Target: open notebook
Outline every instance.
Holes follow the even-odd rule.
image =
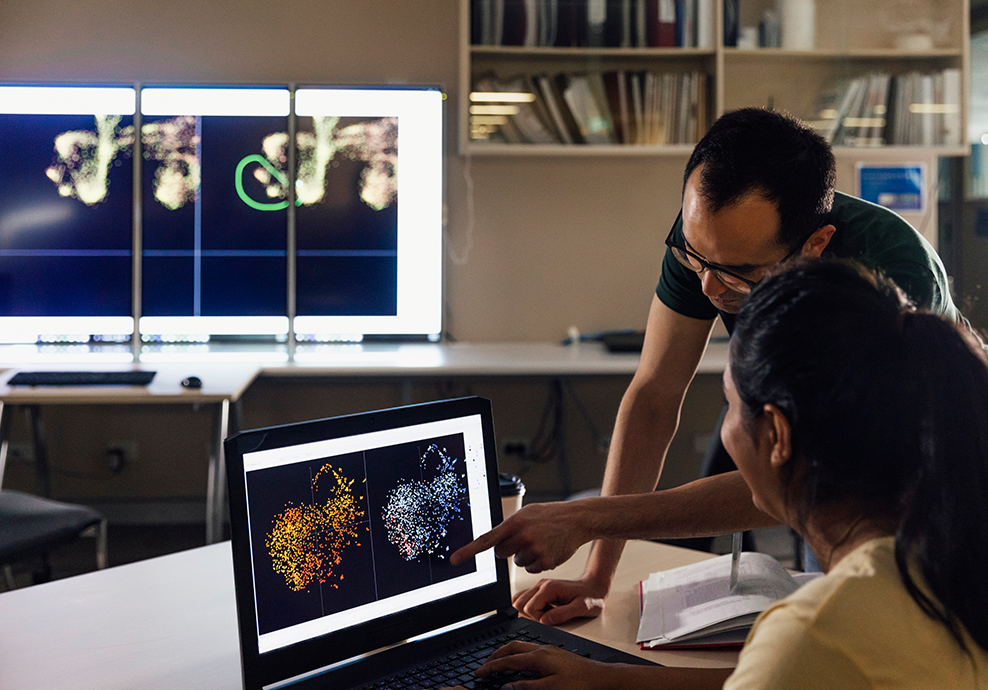
[[[519,617],[511,606],[507,565],[488,551],[455,568],[448,555],[502,520],[490,402],[479,398],[464,398],[243,432],[225,442],[230,492],[231,528],[244,686],[249,690],[284,687],[361,688],[388,678],[412,688],[474,683],[471,671],[483,656],[466,654],[467,645],[479,645],[485,654],[508,634],[557,645],[600,660],[648,663],[640,659]],[[446,677],[440,681],[427,680],[421,671],[430,659],[446,659]]]

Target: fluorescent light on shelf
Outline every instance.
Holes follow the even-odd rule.
[[[535,95],[528,92],[470,92],[470,101],[475,102],[502,103],[529,103],[535,101]]]
[[[515,115],[519,113],[520,109],[514,105],[474,105],[469,108],[470,115],[487,115],[498,116]]]
[[[885,118],[872,118],[848,117],[843,120],[844,127],[884,127],[886,122]]]
[[[954,114],[959,112],[959,106],[955,104],[921,103],[913,103],[909,105],[909,112],[916,114]]]
[[[471,125],[478,126],[503,125],[507,123],[507,117],[500,115],[496,115],[486,116],[482,115],[478,116],[475,115],[470,118]]]

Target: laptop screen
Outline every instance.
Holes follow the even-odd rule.
[[[248,432],[227,441],[238,611],[247,674],[247,656],[296,658],[302,671],[335,661],[343,649],[362,653],[454,621],[490,611],[498,597],[471,597],[472,593],[490,591],[498,585],[498,565],[490,550],[454,568],[448,555],[492,527],[501,517],[489,403],[475,397]],[[320,649],[333,649],[332,658],[297,659],[309,641],[321,641]],[[366,648],[353,647],[354,635],[366,641]]]

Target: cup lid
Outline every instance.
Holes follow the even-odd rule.
[[[524,493],[525,489],[524,485],[520,477],[514,474],[503,472],[499,472],[500,496],[516,496]]]

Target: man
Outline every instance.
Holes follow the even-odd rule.
[[[769,269],[796,256],[849,256],[893,279],[917,305],[960,319],[949,295],[945,270],[931,246],[899,216],[881,207],[834,191],[835,161],[828,143],[789,115],[758,109],[745,109],[723,115],[695,148],[685,170],[682,210],[669,235],[660,280],[651,305],[640,364],[619,408],[600,497],[564,503],[532,504],[452,556],[454,564],[494,545],[497,557],[514,556],[516,564],[536,573],[567,560],[581,544],[596,540],[582,577],[574,581],[543,580],[515,597],[515,606],[525,615],[550,625],[599,614],[627,538],[673,538],[710,536],[777,524],[753,506],[749,489],[736,470],[701,479],[678,488],[654,492],[668,448],[677,428],[681,405],[719,314],[729,332],[744,298]]]

